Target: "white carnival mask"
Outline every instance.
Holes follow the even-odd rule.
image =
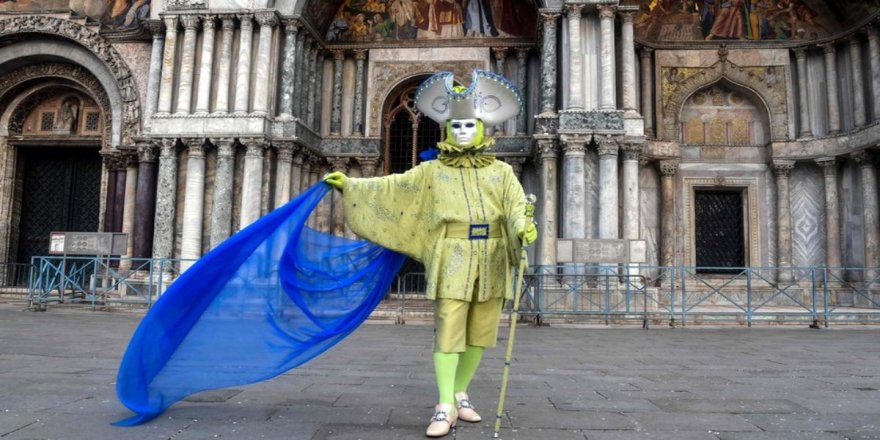
[[[477,119],[452,119],[450,122],[451,133],[457,145],[462,146],[471,146],[476,138],[478,129]]]

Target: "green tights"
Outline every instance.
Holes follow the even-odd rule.
[[[480,364],[484,351],[483,347],[472,346],[468,345],[463,353],[434,353],[434,362],[440,403],[444,404],[455,405],[454,393],[467,392],[468,387]]]

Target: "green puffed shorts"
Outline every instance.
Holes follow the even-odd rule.
[[[504,298],[491,298],[484,302],[479,302],[475,299],[469,302],[460,300],[440,298],[434,301],[434,317],[435,323],[434,346],[434,352],[449,353],[460,353],[465,351],[467,345],[487,348],[496,346],[499,322],[504,302]]]

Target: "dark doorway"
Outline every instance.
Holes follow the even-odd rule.
[[[740,189],[735,189],[713,190],[696,190],[694,194],[695,245],[697,273],[738,273],[737,269],[745,266],[746,257],[745,251],[744,190]]]
[[[53,231],[97,231],[99,224],[99,196],[101,181],[101,159],[97,148],[72,148],[68,149],[52,148],[33,148],[28,147],[20,149],[23,164],[21,216],[17,260],[27,264],[33,256],[47,255],[49,245],[49,233]]]

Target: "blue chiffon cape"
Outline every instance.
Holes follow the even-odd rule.
[[[316,357],[343,339],[362,323],[380,302],[405,259],[402,255],[366,241],[353,240],[316,231],[306,226],[308,218],[332,187],[321,181],[284,206],[275,210],[230,238],[199,260],[174,282],[146,315],[133,335],[120,366],[117,382],[118,399],[136,415],[114,423],[119,426],[137,425],[153,419],[174,403],[196,392],[263,381],[279,375]]]

